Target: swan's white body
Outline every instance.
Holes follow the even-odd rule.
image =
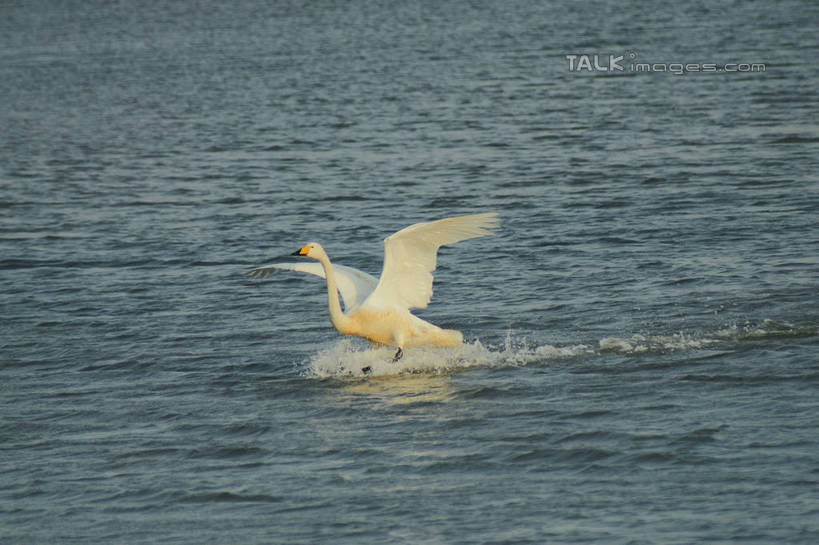
[[[354,268],[333,264],[319,243],[311,242],[295,253],[315,259],[318,263],[292,263],[274,264],[254,269],[248,273],[254,277],[264,277],[278,270],[291,270],[305,272],[326,278],[331,322],[340,333],[366,338],[375,343],[398,347],[397,359],[404,347],[427,346],[458,347],[464,338],[459,331],[440,328],[413,315],[409,309],[426,307],[431,299],[433,279],[432,272],[436,267],[437,252],[440,246],[492,234],[490,230],[498,225],[497,213],[485,213],[414,224],[384,239],[385,255],[383,268],[380,280]],[[344,302],[344,312],[339,301],[339,292]]]

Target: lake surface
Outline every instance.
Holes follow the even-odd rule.
[[[4,2],[0,9],[0,535],[2,543],[333,544],[435,543],[811,544],[819,542],[819,75],[819,6],[814,2],[589,3],[559,2],[240,2]],[[457,350],[407,350],[401,362],[390,363],[394,350],[343,337],[331,327],[322,279],[291,272],[253,281],[244,273],[317,240],[335,261],[379,275],[385,236],[416,222],[490,210],[502,218],[496,235],[440,249],[433,302],[417,314],[433,323],[463,331],[466,344]]]

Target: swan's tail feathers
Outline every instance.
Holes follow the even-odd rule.
[[[463,342],[463,335],[460,331],[456,330],[446,329],[441,330],[443,339],[446,344],[442,343],[442,347],[443,346],[451,348],[456,348],[460,346]]]
[[[463,341],[463,336],[461,332],[457,330],[437,328],[439,327],[433,325],[434,329],[427,330],[425,337],[417,344],[421,346],[434,346],[448,348],[455,348],[460,347]]]

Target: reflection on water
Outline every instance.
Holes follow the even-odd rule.
[[[344,389],[350,393],[369,396],[389,405],[401,405],[415,403],[440,403],[447,402],[455,398],[455,389],[451,382],[451,377],[445,375],[414,374],[410,375],[394,375],[374,377],[364,382],[351,383]]]

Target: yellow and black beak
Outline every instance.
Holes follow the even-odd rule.
[[[297,256],[303,256],[308,254],[310,249],[310,247],[308,246],[304,246],[299,250],[290,255]]]

